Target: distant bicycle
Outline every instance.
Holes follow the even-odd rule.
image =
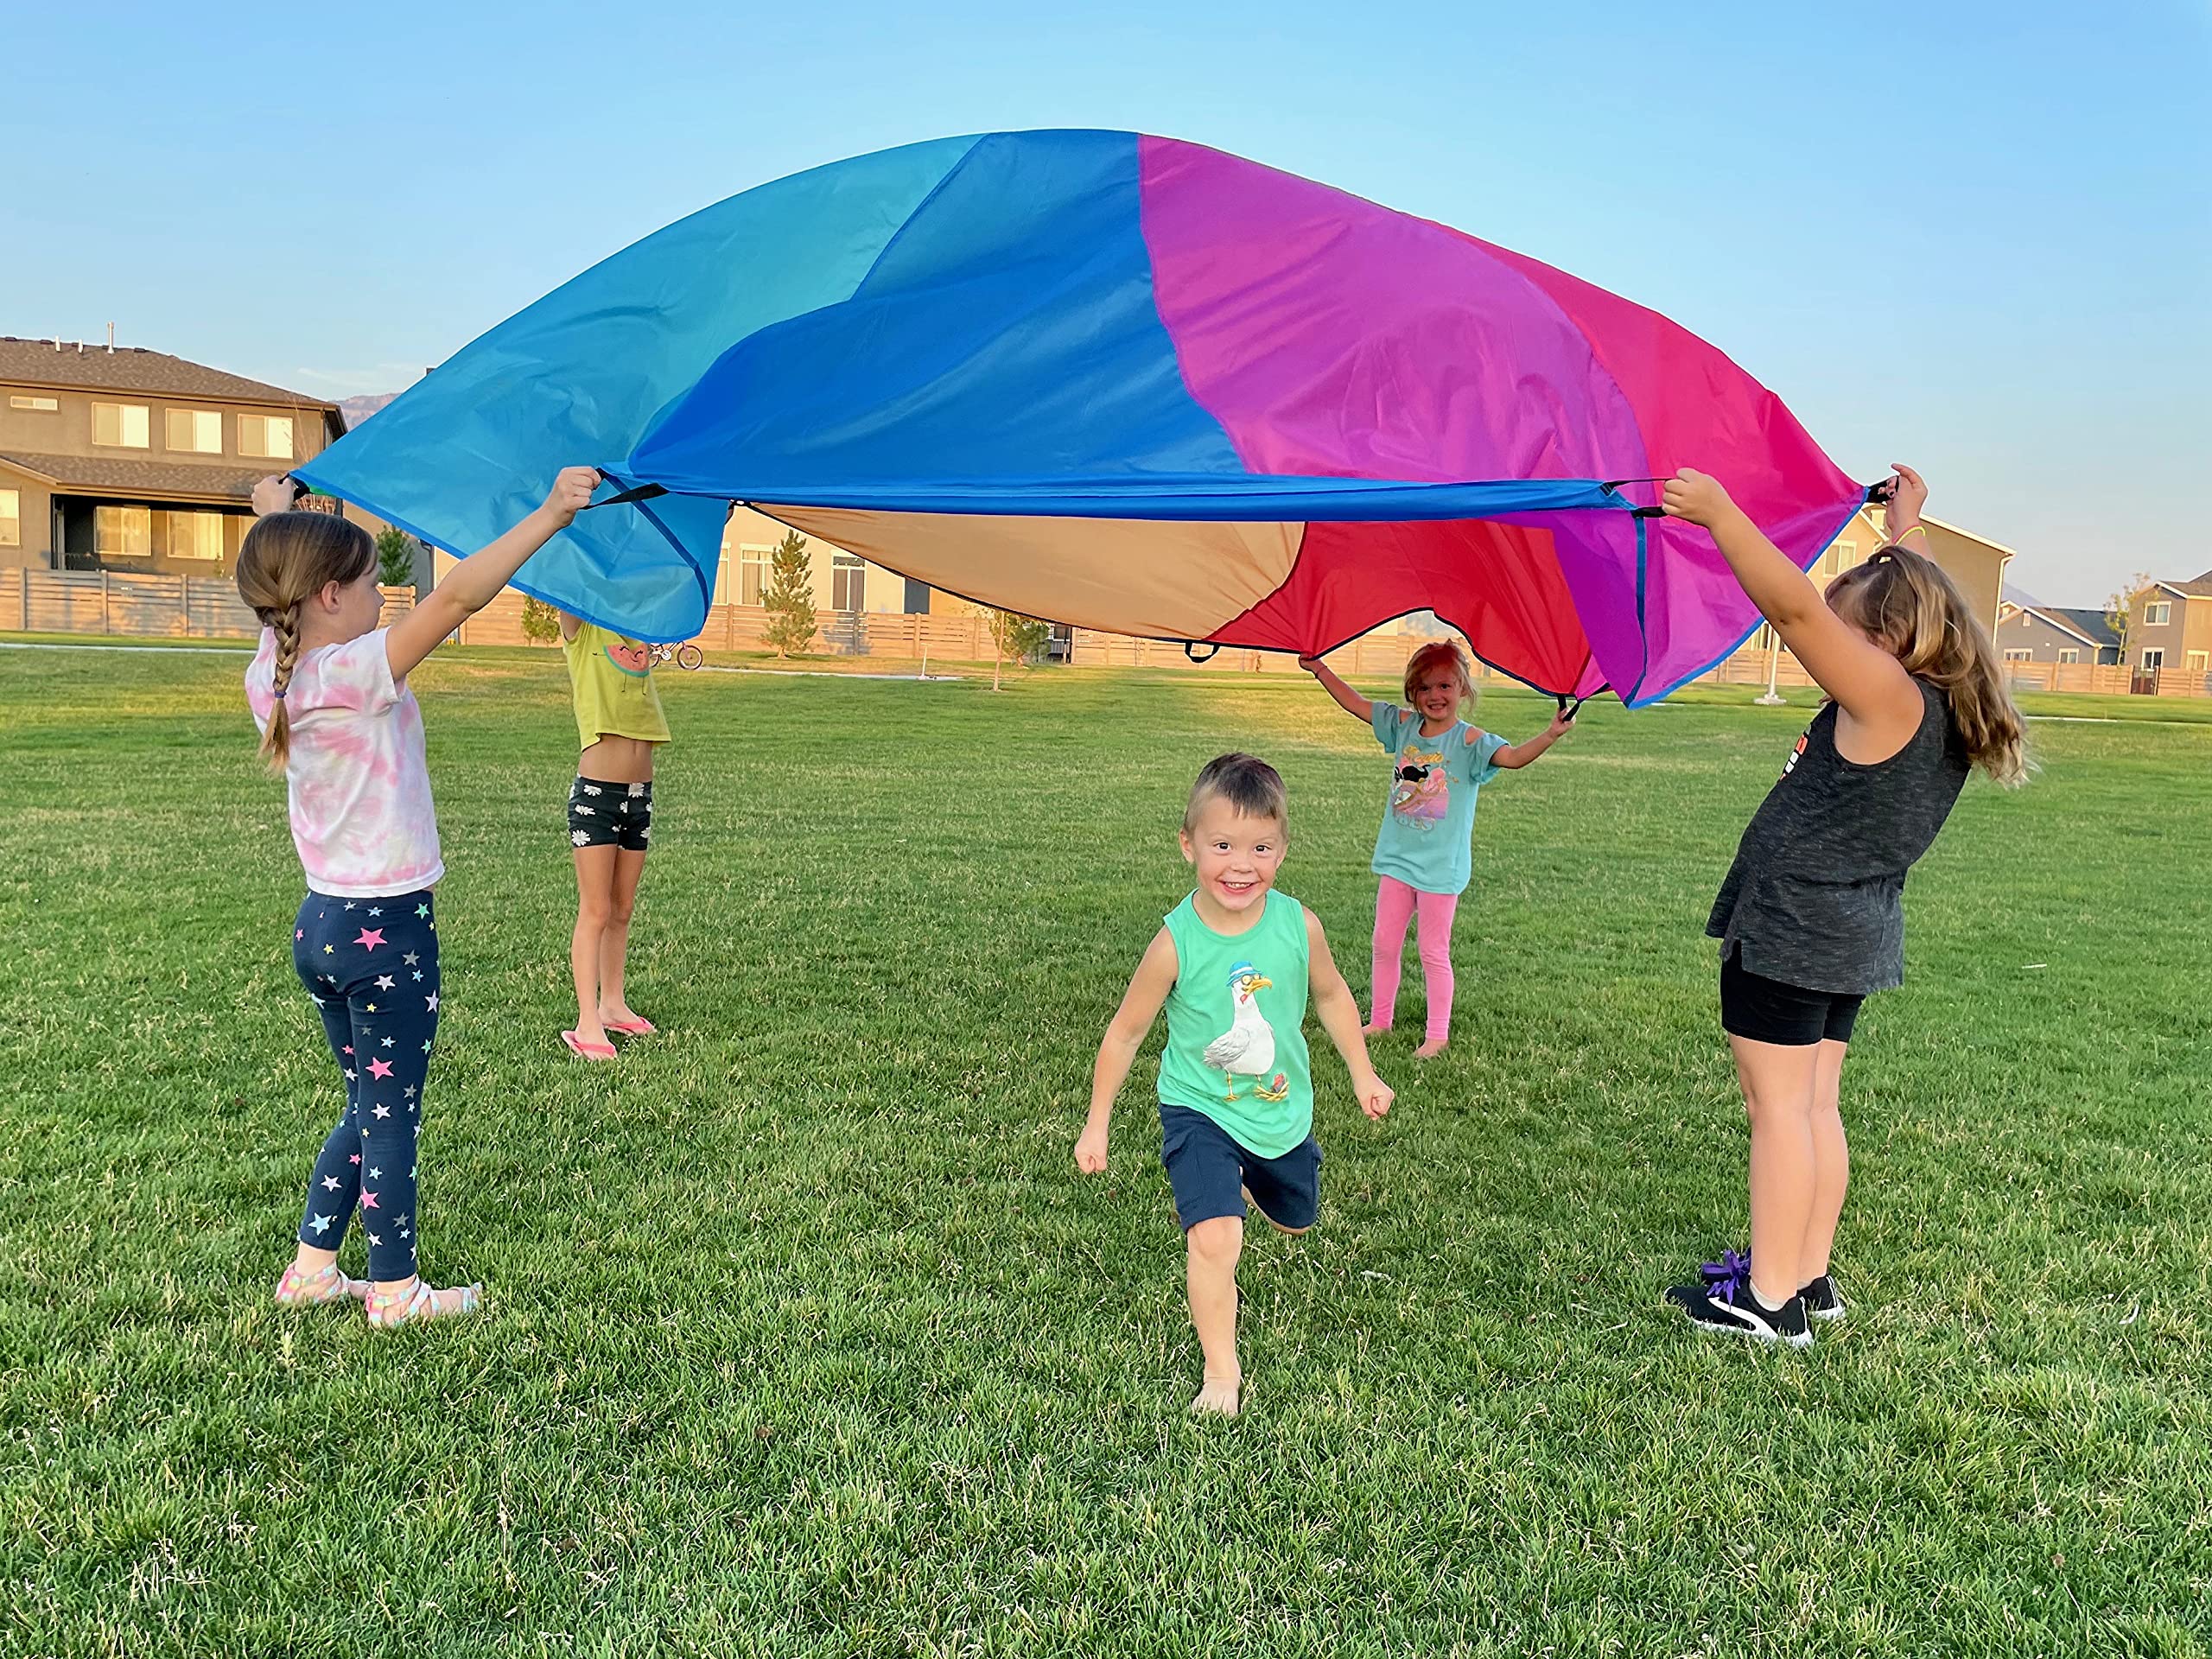
[[[672,659],[681,670],[694,671],[702,668],[704,659],[702,652],[694,642],[685,642],[679,645],[654,643],[649,646],[654,665],[664,664]]]

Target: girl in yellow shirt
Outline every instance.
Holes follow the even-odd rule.
[[[656,1028],[628,1007],[624,982],[626,947],[637,891],[650,842],[654,749],[671,735],[652,677],[652,648],[564,612],[560,618],[581,747],[578,772],[569,792],[567,813],[580,902],[571,944],[571,965],[578,1006],[576,1027],[562,1033],[563,1043],[580,1058],[603,1062],[616,1058],[608,1034],[651,1035]]]

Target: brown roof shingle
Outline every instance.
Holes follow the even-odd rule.
[[[58,352],[54,342],[0,335],[0,381],[100,391],[107,390],[299,405],[334,411],[335,404],[138,346],[115,348],[67,341]]]
[[[25,453],[0,453],[0,461],[21,468],[53,483],[59,489],[127,496],[143,494],[247,500],[255,483],[268,474],[269,468],[92,457],[57,456]]]
[[[2188,581],[2164,584],[2185,594],[2196,597],[2212,597],[2212,570],[2208,570],[2198,576]]]

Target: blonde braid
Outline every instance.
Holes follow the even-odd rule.
[[[283,607],[262,612],[262,620],[272,629],[277,646],[272,677],[273,707],[264,732],[261,752],[274,771],[283,772],[289,759],[289,721],[285,701],[299,655],[300,632],[299,626],[300,601],[296,600]]]

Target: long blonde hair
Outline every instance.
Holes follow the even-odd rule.
[[[1824,595],[1834,612],[1890,651],[1910,676],[1932,683],[1944,692],[1971,761],[1999,784],[2015,787],[2027,777],[2024,722],[2006,688],[1993,645],[1951,578],[1930,559],[1905,548],[1891,545],[1878,549],[1865,563],[1843,572],[1830,582]]]
[[[242,543],[236,567],[236,583],[242,600],[275,634],[276,647],[272,690],[276,700],[262,738],[261,753],[274,771],[283,771],[289,755],[289,724],[285,699],[299,655],[301,612],[304,602],[332,582],[345,587],[359,580],[376,562],[375,544],[365,529],[335,514],[294,511],[263,517],[250,528]]]
[[[1432,668],[1447,666],[1456,672],[1460,683],[1462,705],[1474,698],[1475,691],[1469,661],[1455,642],[1443,639],[1425,644],[1414,652],[1406,664],[1402,689],[1408,707],[1414,705],[1419,683]]]

